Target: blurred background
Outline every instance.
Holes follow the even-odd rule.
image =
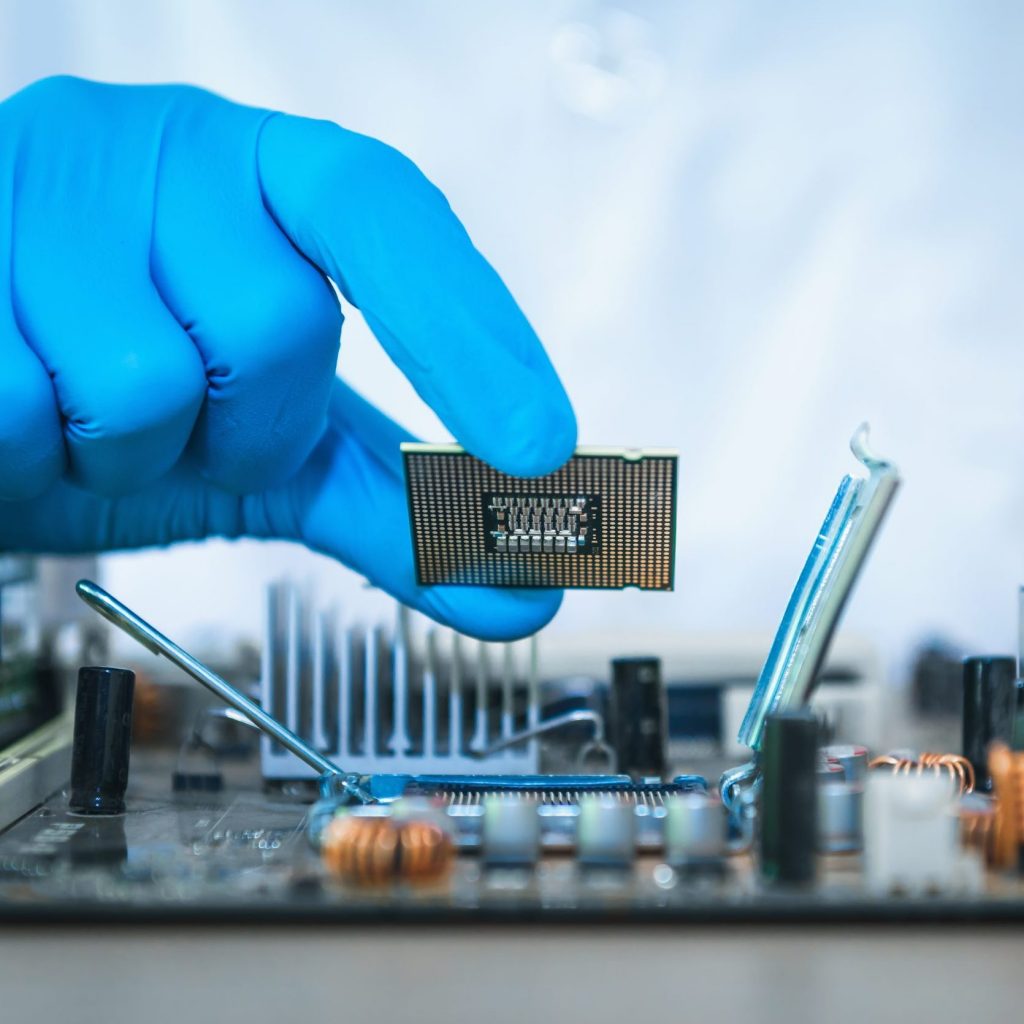
[[[512,4],[465,2],[169,2],[10,2],[2,4],[0,92],[5,95],[44,75],[68,73],[115,82],[190,82],[244,102],[337,121],[403,149],[444,190],[480,248],[501,272],[547,345],[577,409],[581,443],[676,447],[682,455],[676,593],[570,593],[551,633],[616,627],[688,634],[771,635],[839,479],[854,464],[846,443],[859,421],[870,420],[877,449],[900,465],[905,485],[846,618],[846,628],[874,642],[891,681],[902,678],[916,644],[936,635],[975,651],[1012,651],[1016,642],[1016,587],[1024,578],[1024,352],[1021,336],[1024,203],[1020,195],[1023,8],[1013,3],[794,4],[525,0]],[[287,573],[355,606],[365,599],[361,581],[346,569],[290,545],[213,542],[103,559],[104,582],[173,634],[202,647],[258,634],[261,583]],[[447,436],[349,308],[338,370],[386,411],[429,441]]]

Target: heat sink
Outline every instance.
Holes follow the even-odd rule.
[[[507,745],[516,734],[536,728],[540,720],[535,639],[514,644],[482,643],[441,627],[425,629],[409,609],[396,604],[392,623],[348,621],[337,609],[317,607],[308,592],[292,583],[271,584],[265,595],[261,688],[262,707],[350,773],[430,775],[529,775],[538,772],[540,752],[537,738]],[[261,737],[261,765],[264,778],[279,780],[314,778],[316,773],[269,737]]]

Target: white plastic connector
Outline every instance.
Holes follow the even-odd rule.
[[[864,814],[865,834],[864,862],[866,886],[877,895],[897,893],[913,896],[976,889],[980,876],[978,862],[960,848],[955,788],[947,774],[894,774],[874,770],[867,779]]]

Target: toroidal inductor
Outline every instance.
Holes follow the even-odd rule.
[[[325,829],[320,841],[322,862],[332,874],[347,882],[363,885],[382,884],[397,880],[415,882],[435,880],[446,873],[453,861],[454,847],[447,831],[435,821],[424,819],[347,815],[333,819]]]
[[[887,755],[874,758],[869,765],[870,769],[889,767],[894,774],[922,774],[929,769],[937,774],[946,773],[956,782],[961,796],[973,792],[975,785],[975,774],[973,766],[967,758],[960,755],[948,753],[923,752],[915,758],[909,758]]]

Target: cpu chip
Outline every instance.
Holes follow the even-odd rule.
[[[581,448],[560,469],[543,477],[515,477],[499,472],[456,445],[403,443],[403,452],[417,577],[419,585],[451,584],[520,587],[673,589],[677,456],[673,451]]]

